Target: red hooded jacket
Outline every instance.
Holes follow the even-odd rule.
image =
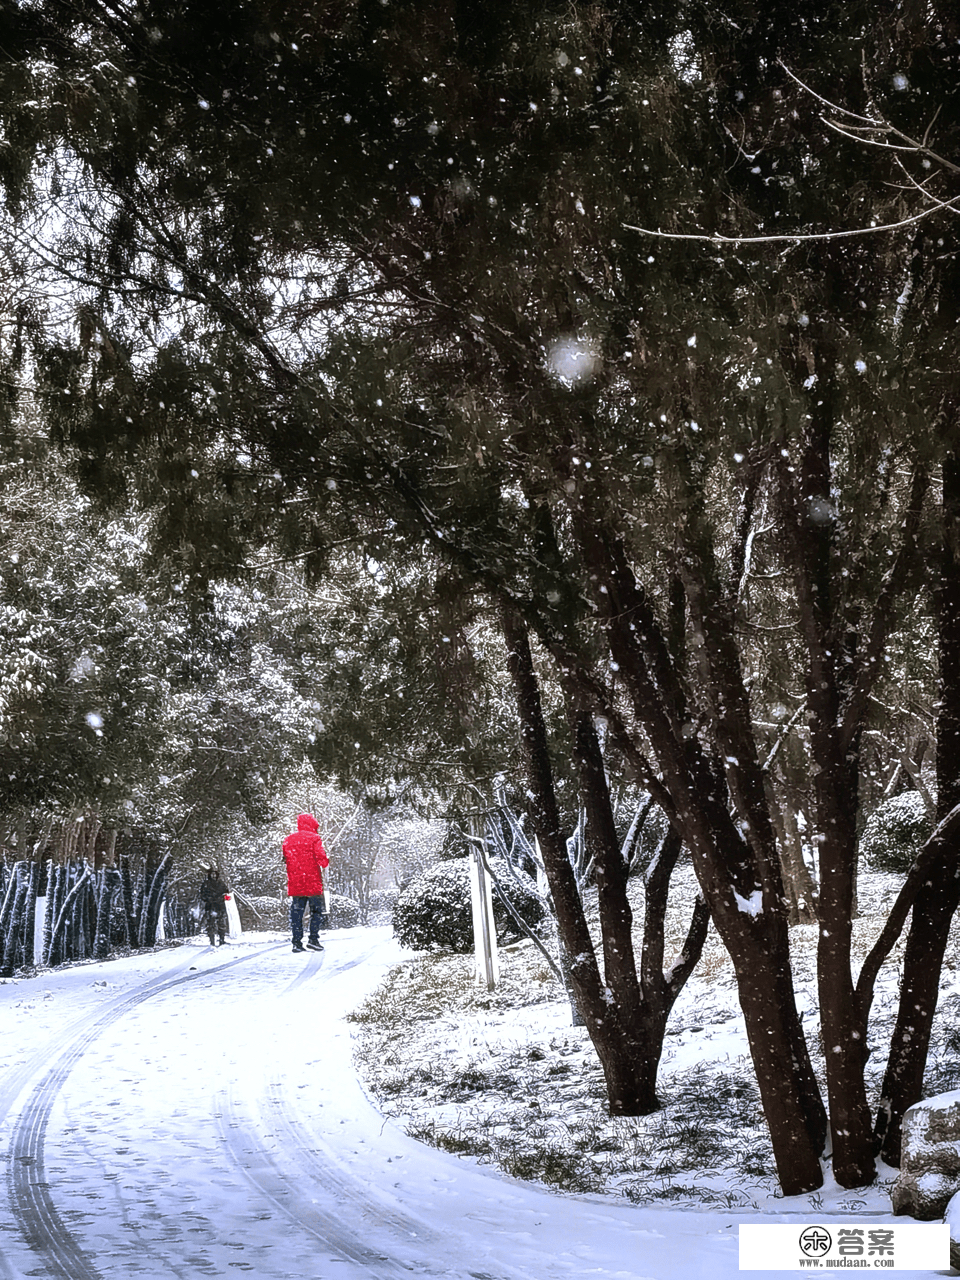
[[[318,823],[310,814],[300,814],[297,820],[297,831],[287,836],[283,842],[283,856],[286,863],[288,880],[288,896],[316,896],[323,892],[322,870],[329,865],[329,860],[318,832]]]

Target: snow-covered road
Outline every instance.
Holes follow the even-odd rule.
[[[392,1280],[410,1274],[480,1280],[565,1280],[583,1277],[671,1280],[731,1276],[738,1271],[736,1216],[651,1210],[592,1197],[560,1197],[414,1142],[384,1119],[362,1092],[352,1068],[350,1027],[342,1019],[402,956],[387,930],[356,930],[326,935],[326,951],[293,955],[288,944],[246,936],[239,944],[214,950],[196,945],[0,984],[0,1135],[6,1171],[0,1224],[0,1275],[6,1280],[110,1280],[221,1277],[247,1272],[265,1280],[307,1277]]]

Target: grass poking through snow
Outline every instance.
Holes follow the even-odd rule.
[[[660,1110],[647,1117],[609,1118],[602,1070],[584,1029],[573,1026],[568,998],[532,943],[501,950],[501,983],[494,993],[474,985],[472,957],[438,954],[422,955],[397,968],[351,1017],[357,1032],[357,1063],[366,1085],[384,1110],[416,1139],[561,1191],[622,1196],[636,1203],[752,1211],[775,1207],[780,1195],[729,960],[712,930],[703,959],[671,1015],[659,1077]],[[927,1094],[960,1087],[960,983],[956,978],[958,940],[955,934],[948,949],[939,1014],[928,1067]],[[823,1065],[817,1032],[815,959],[816,927],[792,930],[797,993],[816,1069]],[[871,1025],[868,1080],[874,1097],[879,1086],[896,1009],[898,968],[896,951],[882,973]],[[858,950],[866,954],[898,885],[892,876],[863,876],[860,888],[861,915],[854,926]],[[863,1196],[832,1194],[837,1211],[881,1208],[891,1176]],[[672,907],[669,928],[676,949],[686,928],[688,908]]]

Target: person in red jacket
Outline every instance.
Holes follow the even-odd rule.
[[[288,881],[288,895],[291,899],[290,916],[294,952],[303,952],[303,923],[305,910],[308,903],[310,907],[308,947],[313,950],[324,950],[318,939],[324,913],[322,872],[329,866],[329,859],[318,831],[318,822],[310,814],[300,814],[297,820],[297,830],[284,839],[282,847]]]

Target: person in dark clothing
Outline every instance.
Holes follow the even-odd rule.
[[[224,944],[228,924],[225,900],[230,891],[220,878],[215,867],[211,866],[207,868],[206,879],[201,883],[199,894],[205,926],[211,946]]]
[[[329,859],[318,831],[318,823],[310,814],[300,814],[297,820],[297,830],[284,839],[282,848],[288,876],[288,895],[291,899],[290,920],[294,953],[303,951],[303,922],[306,905],[310,906],[308,949],[324,950],[319,941],[319,932],[324,919],[323,884],[322,871],[329,866]]]

